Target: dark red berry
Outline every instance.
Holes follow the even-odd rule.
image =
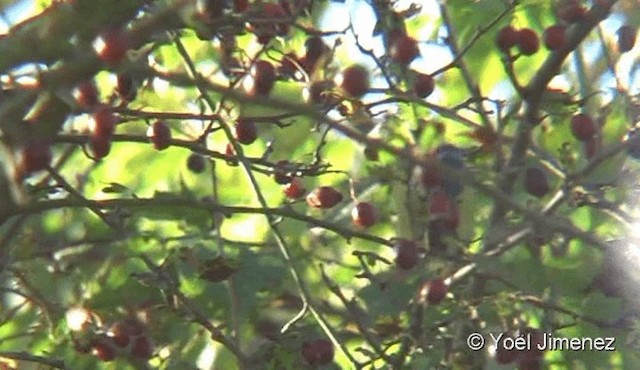
[[[145,335],[143,335],[136,338],[134,342],[133,346],[131,350],[131,354],[135,357],[144,359],[148,359],[152,357],[153,353],[153,346],[149,337]]]
[[[528,193],[537,197],[541,197],[549,192],[550,188],[546,173],[542,168],[538,167],[528,167],[525,172],[524,181],[524,185],[525,189]]]
[[[324,209],[328,209],[333,207],[343,200],[343,195],[332,187],[328,186],[320,186],[307,195],[306,200],[309,206],[316,208]]]
[[[573,116],[571,120],[571,132],[578,140],[582,141],[586,141],[591,139],[597,132],[597,124],[590,116],[586,114],[581,113]]]
[[[149,127],[147,131],[147,135],[150,139],[153,144],[154,148],[158,150],[163,150],[170,146],[171,142],[171,131],[167,124],[163,121],[158,120]]]
[[[72,93],[75,99],[79,106],[83,108],[91,108],[97,105],[99,101],[98,95],[98,91],[93,80],[90,80],[82,82],[74,88]]]
[[[115,127],[118,121],[117,117],[109,106],[103,105],[95,110],[92,116],[92,131],[93,137],[106,138],[111,138],[115,130]]]
[[[351,212],[352,218],[353,223],[359,227],[368,228],[376,223],[376,212],[374,207],[370,203],[366,202],[360,202],[355,205]]]
[[[391,42],[389,46],[389,55],[392,60],[397,63],[403,65],[408,65],[420,54],[417,42],[415,39],[407,35],[403,35],[394,38]]]
[[[536,53],[539,49],[539,39],[537,35],[533,29],[525,28],[518,31],[518,48],[522,55],[532,55]]]
[[[344,70],[341,74],[338,85],[341,87],[346,94],[352,97],[360,97],[368,91],[370,86],[369,73],[367,69],[360,65],[352,65]]]
[[[618,49],[620,53],[629,52],[634,46],[636,41],[637,35],[637,28],[629,25],[622,25],[618,30]]]
[[[90,142],[89,142],[92,154],[95,159],[101,159],[105,157],[110,153],[111,145],[111,137],[96,136],[90,138]]]
[[[300,179],[293,177],[289,183],[283,186],[283,191],[286,197],[290,199],[297,199],[302,197],[306,193],[306,189],[302,185]]]
[[[257,138],[257,128],[254,122],[247,119],[239,118],[236,123],[234,129],[234,134],[236,139],[239,143],[247,145],[253,143]]]
[[[439,278],[438,278],[427,281],[423,284],[421,289],[420,294],[427,303],[432,305],[436,305],[442,302],[446,296],[448,291],[448,287],[444,280]]]
[[[414,79],[413,88],[416,95],[421,98],[425,98],[429,96],[434,90],[435,85],[433,77],[429,75],[425,74],[417,74]]]
[[[108,362],[113,360],[116,356],[115,350],[108,339],[104,338],[101,338],[94,341],[91,345],[91,353],[99,359],[104,362]]]
[[[251,70],[251,81],[252,83],[249,90],[250,93],[260,95],[268,95],[274,85],[276,78],[276,71],[274,67],[270,62],[263,60],[258,60],[254,65]]]
[[[398,267],[404,270],[409,270],[416,266],[420,257],[420,250],[415,242],[407,239],[399,239],[395,241],[394,247],[396,254],[395,262]]]
[[[130,102],[136,99],[137,93],[137,84],[131,74],[127,73],[121,73],[116,76],[117,83],[116,86],[116,92],[120,98],[124,102]]]
[[[566,27],[563,25],[554,25],[547,28],[544,32],[543,37],[545,46],[550,50],[554,51],[559,49],[563,47],[566,41]]]
[[[195,153],[191,153],[187,160],[187,168],[194,173],[198,174],[204,172],[205,168],[205,159],[202,155]]]
[[[312,366],[320,366],[330,364],[333,360],[334,354],[334,350],[333,346],[331,342],[325,339],[317,339],[315,340],[307,341],[303,342],[301,350],[303,357],[308,364]]]
[[[20,158],[20,162],[18,166],[18,172],[22,175],[27,175],[34,172],[44,170],[51,164],[52,158],[52,154],[50,146],[48,143],[41,141],[29,141],[22,149]]]
[[[496,42],[500,50],[504,52],[508,52],[512,47],[516,46],[519,42],[519,33],[517,29],[510,25],[508,25],[499,30],[496,38]]]
[[[93,44],[94,49],[101,60],[108,64],[119,64],[125,57],[127,52],[131,46],[131,42],[129,34],[124,30],[120,28],[110,28],[100,34]]]
[[[558,13],[558,17],[562,20],[568,23],[575,23],[579,22],[584,19],[586,12],[586,8],[577,0],[567,0],[559,6]]]

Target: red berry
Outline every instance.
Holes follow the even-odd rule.
[[[198,174],[204,172],[205,168],[205,160],[203,156],[199,154],[195,153],[191,153],[187,160],[187,168],[194,173]]]
[[[111,137],[96,136],[90,138],[90,146],[94,159],[101,159],[105,157],[110,153],[111,145]]]
[[[578,140],[582,141],[586,141],[591,139],[597,132],[597,124],[589,115],[580,113],[573,116],[571,120],[571,132]]]
[[[136,357],[144,359],[148,359],[152,357],[153,353],[153,346],[149,337],[145,335],[143,335],[136,338],[131,350],[131,354]]]
[[[328,209],[333,207],[343,200],[343,195],[332,187],[328,186],[320,186],[307,195],[306,200],[309,206],[316,208],[324,209]]]
[[[92,354],[102,361],[107,362],[112,361],[116,356],[115,350],[106,338],[101,338],[94,341],[91,345],[91,350]]]
[[[93,137],[106,138],[111,138],[115,130],[116,123],[119,121],[117,117],[109,106],[103,105],[94,111],[93,116],[92,125],[92,129]]]
[[[519,42],[519,32],[513,26],[509,25],[502,28],[498,33],[496,38],[496,42],[500,50],[504,52],[508,52],[512,47],[516,46]]]
[[[93,46],[99,58],[106,63],[111,64],[119,64],[125,57],[127,52],[131,46],[131,42],[129,34],[124,30],[120,28],[111,28],[101,33],[94,42]]]
[[[20,158],[20,162],[18,166],[18,172],[22,175],[26,175],[37,171],[44,170],[51,164],[52,158],[52,152],[49,144],[42,141],[29,141],[22,149]]]
[[[376,212],[374,207],[370,203],[366,202],[361,202],[356,204],[351,213],[353,222],[356,225],[364,228],[368,228],[376,223]]]
[[[629,25],[622,25],[618,30],[618,49],[620,53],[629,52],[634,46],[636,41],[637,33],[637,28],[633,27]]]
[[[433,77],[429,75],[425,74],[418,74],[415,76],[413,88],[416,95],[421,98],[425,98],[429,96],[434,90],[435,85]]]
[[[274,67],[269,61],[260,60],[255,63],[250,72],[251,77],[250,81],[249,90],[250,94],[263,95],[268,95],[274,85],[276,78],[276,71]]]
[[[545,46],[550,50],[557,50],[563,47],[566,41],[566,27],[563,25],[554,25],[547,28],[544,32],[543,37]]]
[[[172,137],[170,129],[165,122],[158,120],[149,127],[147,131],[147,135],[150,139],[153,144],[154,148],[158,150],[163,150],[170,146]]]
[[[137,85],[133,78],[131,74],[127,73],[119,73],[116,78],[117,82],[116,87],[116,92],[120,98],[124,102],[130,102],[136,99],[137,93]]]
[[[407,270],[411,269],[417,265],[420,256],[420,252],[417,244],[413,241],[406,239],[399,239],[395,242],[394,247],[396,254],[395,262],[398,267],[404,270]]]
[[[525,190],[530,194],[537,197],[541,197],[548,193],[550,189],[550,186],[545,172],[542,168],[538,167],[528,167],[525,172],[524,183]]]
[[[257,128],[254,122],[250,120],[239,118],[236,123],[235,128],[235,138],[239,143],[247,145],[253,143],[257,138]]]
[[[523,55],[532,55],[536,53],[539,49],[539,41],[538,36],[533,29],[525,28],[518,31],[518,48]]]
[[[307,341],[303,342],[301,350],[303,357],[308,364],[312,366],[325,365],[330,364],[333,360],[334,354],[334,350],[333,346],[331,342],[325,339],[317,339],[315,340]]]
[[[389,46],[389,55],[392,60],[397,63],[403,65],[407,65],[411,63],[420,53],[418,48],[417,41],[413,38],[407,35],[403,35],[394,38],[391,42]]]
[[[423,284],[421,290],[420,294],[428,303],[432,305],[436,305],[442,302],[446,296],[448,291],[448,287],[444,280],[439,278],[438,278],[427,281]]]
[[[360,97],[368,91],[370,86],[369,73],[365,67],[358,65],[352,65],[344,70],[340,76],[338,85],[351,97]]]
[[[287,168],[290,164],[290,162],[286,160],[280,160],[275,164],[273,173],[274,179],[278,184],[287,184],[291,182],[292,178],[288,172]]]
[[[299,178],[293,177],[289,183],[283,186],[283,191],[286,197],[290,199],[296,199],[300,198],[305,195],[306,189],[302,185]]]
[[[97,105],[99,101],[98,95],[98,91],[92,79],[82,82],[74,88],[72,93],[75,99],[79,106],[83,108],[89,108],[93,107]]]
[[[565,0],[564,4],[560,5],[558,12],[558,17],[564,21],[568,23],[575,23],[579,22],[584,19],[586,13],[586,9],[580,4],[578,0]]]

